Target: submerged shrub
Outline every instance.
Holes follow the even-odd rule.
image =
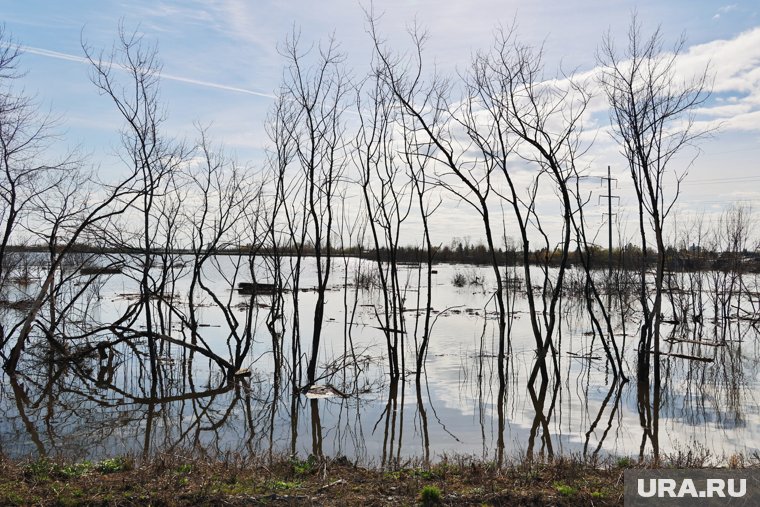
[[[456,287],[464,287],[465,285],[480,286],[484,285],[484,278],[478,274],[476,270],[471,269],[466,272],[456,271],[452,279],[452,284]]]
[[[356,276],[356,284],[360,289],[368,290],[376,287],[380,285],[377,273],[376,271],[364,271],[360,270]]]

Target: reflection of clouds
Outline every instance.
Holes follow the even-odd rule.
[[[498,438],[497,416],[498,376],[494,355],[497,349],[496,321],[490,314],[485,327],[482,364],[479,358],[485,309],[493,283],[489,267],[440,264],[434,277],[433,307],[439,311],[454,305],[459,312],[439,316],[432,333],[423,390],[432,453],[440,459],[443,452],[491,456]],[[665,453],[686,449],[694,441],[717,455],[758,450],[760,413],[757,396],[757,350],[744,341],[741,357],[735,349],[722,349],[715,364],[693,365],[679,359],[664,360],[670,375],[665,377],[660,427],[660,449]],[[591,349],[591,337],[583,334],[589,327],[586,317],[575,310],[584,306],[575,300],[564,300],[561,353],[558,357],[562,380],[549,425],[555,453],[579,452],[608,392],[610,379],[602,361],[588,361],[568,356],[568,352],[582,353]],[[247,404],[235,401],[233,390],[203,399],[205,423],[219,421],[234,401],[230,416],[216,432],[198,431],[201,444],[248,453],[240,444],[253,437],[252,449],[265,453],[271,415],[271,339],[263,323],[267,309],[259,309],[254,347],[246,365],[253,371]],[[359,386],[370,386],[371,392],[345,400],[332,399],[319,402],[326,455],[341,453],[376,461],[382,453],[384,421],[381,417],[388,401],[387,359],[371,362],[359,380]],[[138,450],[145,427],[145,405],[124,398],[113,407],[101,408],[67,384],[68,391],[57,398],[56,437],[64,442],[50,442],[50,447],[73,453],[84,440],[99,439],[89,453],[113,454],[112,449]],[[518,299],[511,355],[508,364],[505,409],[505,441],[507,456],[523,452],[536,414],[525,383],[536,357],[525,301]],[[623,387],[621,401],[602,446],[601,454],[637,455],[642,435],[637,408],[637,386],[633,380]],[[403,455],[413,457],[422,455],[420,422],[413,375],[409,375],[403,390],[399,388],[397,414],[403,409]],[[327,300],[321,364],[335,360],[343,354],[343,291],[331,290]],[[154,421],[155,442],[170,442],[198,422],[191,403],[165,403],[161,408],[162,417]],[[371,355],[375,360],[386,355],[384,338],[371,308],[359,306],[354,336],[357,353]],[[9,452],[28,452],[32,445],[15,410],[11,396],[0,396],[0,413],[7,416],[0,425],[0,437]],[[221,314],[212,307],[204,307],[200,321],[218,327],[201,328],[204,336],[213,348],[226,356],[226,335]],[[289,451],[290,401],[287,394],[280,397],[273,430],[275,451]],[[297,448],[307,455],[311,452],[310,406],[299,397]],[[103,288],[103,315],[112,315],[108,303],[114,295],[131,291],[123,276],[110,277]],[[455,272],[472,270],[485,279],[485,291],[478,287],[455,288],[450,282]],[[309,342],[315,293],[304,291],[301,295],[304,344]],[[193,362],[193,377],[196,387],[208,384],[225,385],[220,377],[209,374],[205,360]],[[590,453],[608,427],[614,393],[590,439]],[[182,363],[162,364],[176,392],[188,389],[181,378]],[[315,284],[314,258],[307,258],[303,265],[304,288]],[[380,304],[378,291],[361,291],[360,304]],[[348,259],[349,276],[359,266],[374,268],[372,260]],[[344,265],[338,258],[332,288],[341,288]],[[402,276],[416,289],[416,269],[404,266]],[[207,277],[214,290],[228,294],[221,277]],[[234,268],[233,258],[220,258],[221,269],[228,277]],[[407,334],[407,368],[413,368],[412,335]],[[635,338],[628,338],[627,360],[635,364]],[[148,395],[129,375],[122,376],[140,395]],[[188,278],[180,278],[175,292],[186,295]],[[114,394],[83,391],[89,396],[113,398]],[[407,329],[413,329],[413,312],[408,312]],[[261,263],[256,276],[264,277],[267,269]],[[289,350],[290,332],[286,332],[284,350]],[[332,381],[339,389],[342,379],[340,373]],[[597,338],[594,355],[603,356]],[[349,288],[349,312],[352,305],[353,290]],[[36,411],[34,418],[41,421],[45,414]],[[246,299],[233,294],[233,303]],[[286,385],[280,385],[285,393],[293,394]],[[254,421],[249,425],[247,415],[253,413]],[[137,356],[129,358],[132,369]],[[550,411],[548,399],[543,412]],[[123,299],[112,304],[124,306]]]
[[[443,421],[471,436],[481,417],[476,376],[478,372],[477,355],[482,321],[474,321],[464,314],[447,317],[444,333],[434,333],[427,370],[431,395],[436,405],[447,408],[449,414],[459,414],[463,420]],[[695,422],[675,409],[672,403],[663,404],[660,420],[660,448],[664,454],[686,449],[695,441],[704,446],[717,456],[734,452],[751,452],[756,450],[760,425],[757,402],[750,393],[756,386],[744,390],[746,398],[741,402],[744,422],[736,428],[718,396],[710,395],[710,388],[702,389],[698,398],[679,396],[688,403],[687,411],[701,410],[700,403],[708,402],[708,419]],[[560,357],[562,371],[567,373],[567,379],[563,381],[550,426],[557,447],[569,451],[581,448],[608,392],[608,380],[601,361],[593,362],[590,373],[584,361],[564,355],[566,351],[587,350],[590,338],[581,334],[587,324],[582,317],[575,325],[575,331],[564,329],[563,353]],[[514,444],[520,445],[533,423],[534,407],[524,383],[529,374],[534,358],[531,341],[518,339],[531,335],[528,318],[514,322],[515,349],[509,367],[517,370],[516,381],[507,387],[507,434],[515,437]],[[601,449],[602,454],[623,455],[637,455],[642,433],[637,407],[636,382],[630,382],[623,388],[621,399]],[[487,437],[495,443],[496,395],[498,386],[493,364],[485,366],[483,414],[487,420]],[[614,399],[614,392],[590,438],[589,451],[593,452],[607,428]],[[672,377],[665,380],[676,395],[685,388],[685,370],[672,371]],[[493,330],[491,325],[487,332],[487,352],[493,352]],[[629,346],[629,362],[633,363],[633,348]],[[477,442],[473,442],[473,452],[477,451]],[[547,400],[545,412],[550,408]]]

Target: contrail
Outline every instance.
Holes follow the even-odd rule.
[[[277,99],[275,95],[238,87],[217,83],[179,76],[169,74],[161,73],[160,78],[168,80],[209,88],[246,94],[271,99]],[[79,56],[46,49],[27,46],[19,46],[19,49],[23,52],[51,58],[86,64],[90,63],[87,58]]]
[[[161,73],[161,78],[205,87],[247,94],[272,99],[278,99],[275,95],[237,87],[195,79]]]
[[[279,99],[276,95],[238,87],[217,83],[163,73],[159,73],[160,77],[167,80],[209,88],[256,96],[274,100]],[[18,46],[21,51],[24,52],[41,56],[70,61],[89,65],[90,61],[86,58],[81,56],[50,50],[28,46]],[[358,112],[346,109],[345,112],[350,115],[354,116],[359,114]],[[124,66],[114,63],[113,66],[123,70],[127,70]]]

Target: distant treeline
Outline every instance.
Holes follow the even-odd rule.
[[[740,270],[746,272],[760,272],[760,252],[745,250],[741,252],[716,252],[693,246],[679,249],[668,247],[666,251],[666,268],[671,271]],[[485,244],[454,243],[434,248],[434,263],[491,264],[490,255]],[[623,248],[613,248],[611,261],[613,268],[631,270],[640,268],[643,259],[642,248],[630,244]],[[229,255],[254,254],[264,256],[295,256],[299,251],[294,247],[282,246],[275,249],[248,245],[235,248],[228,248],[217,251],[217,255]],[[408,263],[426,263],[426,250],[418,246],[399,246],[395,253],[397,262]],[[70,249],[72,253],[106,254],[140,254],[145,252],[138,248],[100,248],[83,244]],[[608,250],[600,247],[590,247],[585,254],[591,267],[596,270],[608,267],[609,259]],[[547,263],[551,266],[559,266],[562,251],[541,249],[531,252],[531,263],[540,264]],[[345,248],[333,248],[334,256],[349,256],[375,260],[377,256],[376,250],[357,246]],[[498,248],[498,255],[507,266],[522,265],[522,254],[519,250]],[[8,251],[23,252],[49,252],[46,245],[16,245],[8,247]],[[153,251],[153,255],[194,255],[192,250],[174,249],[170,251]],[[569,252],[569,263],[579,265],[584,261],[579,250]],[[301,255],[308,257],[315,256],[314,246],[305,245],[301,250]],[[379,252],[382,261],[390,261],[390,251],[382,247]],[[651,250],[646,257],[646,266],[654,266],[656,257]]]

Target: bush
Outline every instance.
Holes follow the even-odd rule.
[[[452,284],[456,287],[464,287],[465,285],[478,286],[482,286],[484,283],[484,278],[478,274],[475,269],[471,269],[466,272],[456,271],[452,279]]]
[[[419,498],[420,503],[424,506],[431,506],[440,504],[442,500],[442,496],[441,492],[439,488],[433,485],[427,485],[422,488],[420,493]]]
[[[361,270],[357,272],[356,279],[356,283],[357,287],[361,289],[368,290],[372,289],[380,285],[378,276],[377,272],[373,270],[367,271]]]
[[[452,280],[452,284],[456,287],[464,287],[466,284],[466,278],[464,274],[460,272],[456,272],[453,277]]]

